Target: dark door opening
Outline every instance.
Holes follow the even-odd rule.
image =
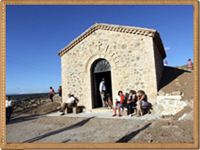
[[[112,100],[112,85],[111,76],[110,65],[107,60],[103,59],[98,59],[100,60],[95,61],[93,65],[92,64],[91,73],[91,79],[92,97],[92,108],[95,108],[102,107],[101,96],[100,97],[99,87],[100,83],[102,80],[103,77],[105,79],[105,83],[107,92],[111,97]]]

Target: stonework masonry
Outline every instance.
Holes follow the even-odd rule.
[[[154,44],[154,55],[155,63],[156,75],[157,83],[157,87],[160,88],[159,85],[160,82],[162,77],[162,73],[164,69],[162,56],[161,55],[159,52],[158,48],[154,42],[153,46]]]
[[[93,63],[97,60],[101,58],[106,59],[110,64],[111,68],[111,72],[112,88],[113,98],[115,98],[119,89],[120,90],[127,92],[132,89],[135,90],[143,89],[147,94],[150,102],[154,103],[156,99],[159,82],[162,75],[163,67],[163,60],[165,56],[164,48],[160,50],[160,48],[163,48],[162,43],[157,44],[152,36],[146,36],[145,32],[143,35],[124,32],[120,32],[109,30],[98,29],[90,31],[89,28],[90,33],[89,35],[79,40],[80,41],[75,40],[76,44],[71,43],[58,54],[61,56],[62,84],[63,92],[63,99],[67,98],[68,93],[73,93],[80,101],[80,105],[84,105],[88,109],[92,109],[91,82],[91,67]],[[108,28],[113,25],[104,25]],[[152,34],[156,31],[152,30],[152,33]],[[157,45],[161,44],[161,47]],[[94,25],[97,27],[99,25]],[[123,29],[123,26],[120,28]],[[151,30],[148,30],[149,33]],[[71,48],[67,48],[71,46]],[[65,51],[67,49],[69,50]]]

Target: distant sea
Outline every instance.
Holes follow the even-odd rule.
[[[48,93],[28,93],[24,94],[6,94],[6,96],[9,96],[11,100],[18,101],[25,100],[29,100],[37,98],[47,98],[48,97]]]

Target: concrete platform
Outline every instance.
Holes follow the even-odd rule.
[[[77,113],[71,113],[63,115],[62,117],[79,117],[90,118],[88,117],[102,118],[119,119],[131,119],[148,120],[153,120],[160,119],[160,117],[158,115],[154,114],[147,114],[143,116],[139,117],[136,116],[136,114],[134,114],[131,116],[127,116],[125,111],[123,114],[124,115],[120,117],[118,116],[112,117],[113,111],[112,109],[104,108],[96,108],[98,109],[94,109],[90,111],[85,111],[81,113],[75,114]],[[61,112],[55,112],[53,113],[48,114],[45,116],[61,116]]]

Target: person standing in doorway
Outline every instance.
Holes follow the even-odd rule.
[[[101,83],[100,81],[99,89],[102,103],[102,106],[105,107],[105,103],[106,89],[105,80],[103,77]]]

